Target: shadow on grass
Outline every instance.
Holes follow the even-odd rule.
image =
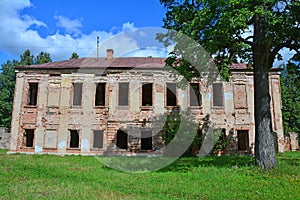
[[[158,171],[161,172],[174,171],[178,172],[182,172],[190,170],[191,168],[204,167],[228,168],[231,168],[252,166],[254,162],[254,160],[252,156],[241,156],[238,155],[234,156],[209,156],[201,158],[195,157],[184,157],[180,158],[175,162],[168,166]]]
[[[254,157],[248,156],[235,155],[233,156],[207,156],[202,158],[196,157],[184,157],[180,158],[170,165],[162,169],[158,172],[186,172],[192,169],[192,168],[203,167],[227,168],[235,168],[255,166],[254,163]],[[277,157],[278,165],[276,169],[278,171],[286,169],[299,172],[300,170],[299,165],[300,167],[300,151],[296,152],[292,152],[278,153],[276,157]],[[294,174],[293,172],[290,173]]]

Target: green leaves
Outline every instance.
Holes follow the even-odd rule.
[[[20,55],[20,65],[23,66],[31,65],[36,64],[41,64],[45,63],[52,62],[52,60],[50,54],[46,52],[41,51],[35,58],[34,55],[32,55],[30,50],[25,50],[23,54]]]
[[[30,50],[25,50],[24,53],[20,55],[20,62],[16,60],[11,61],[7,61],[1,65],[2,70],[0,74],[0,106],[1,104],[0,111],[0,127],[5,127],[10,128],[13,103],[15,84],[15,66],[22,66],[52,62],[52,60],[50,54],[45,52],[41,52],[35,57],[31,54]]]
[[[0,106],[1,104],[0,111],[0,126],[10,128],[12,110],[12,106],[14,93],[15,81],[15,77],[14,66],[19,64],[19,62],[15,60],[11,61],[13,62],[9,61],[1,65],[2,69],[2,73],[0,73]]]
[[[44,52],[40,52],[39,55],[36,56],[35,63],[37,64],[41,64],[45,63],[52,62],[52,60],[49,53]]]
[[[271,68],[275,58],[279,55],[279,50],[285,47],[299,51],[300,47],[300,19],[299,15],[300,9],[300,3],[297,1],[278,1],[274,0],[262,1],[255,1],[245,0],[241,1],[233,0],[216,1],[208,0],[189,1],[173,0],[161,0],[161,2],[167,9],[166,17],[164,19],[164,28],[171,29],[187,35],[203,46],[212,56],[217,56],[221,59],[226,59],[227,66],[234,62],[243,62],[253,64],[253,60],[252,56],[258,52],[253,52],[253,44],[254,33],[253,27],[255,15],[265,19],[265,24],[261,34],[258,40],[266,47],[264,53],[269,57],[267,65]],[[222,61],[220,67],[224,66],[224,61]]]
[[[78,59],[79,57],[79,55],[75,52],[74,51],[69,59],[70,60],[74,59]]]
[[[253,66],[254,70],[255,110],[256,133],[255,148],[255,155],[257,164],[264,168],[271,168],[276,165],[274,148],[265,141],[269,141],[273,138],[271,126],[266,125],[271,123],[269,91],[269,83],[263,79],[268,76],[268,69],[272,68],[275,58],[280,56],[280,50],[285,47],[300,53],[300,5],[299,1],[258,0],[260,1],[244,0],[225,0],[221,1],[207,0],[159,0],[168,9],[164,21],[164,28],[174,30],[190,37],[197,43],[203,46],[206,51],[210,54],[224,79],[228,79],[229,75],[228,66],[233,63],[238,62],[246,63]],[[183,76],[190,78],[194,74],[184,65],[177,66],[185,68]],[[175,43],[174,51],[177,56],[184,58],[183,53],[177,49],[181,46]],[[189,62],[196,68],[198,63]],[[168,38],[159,37],[165,42]],[[196,58],[200,54],[193,53]],[[267,108],[265,112],[261,107]],[[260,123],[265,125],[260,127]],[[264,126],[269,128],[265,129]]]
[[[282,103],[282,109],[283,121],[284,129],[285,133],[292,132],[300,132],[300,89],[299,91],[300,85],[300,65],[299,60],[295,59],[292,63],[291,60],[285,67],[284,65],[283,71],[281,75],[281,81]]]

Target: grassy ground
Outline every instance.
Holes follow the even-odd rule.
[[[171,165],[157,172],[145,173],[130,173],[120,172],[106,167],[93,157],[71,156],[31,155],[7,155],[6,151],[0,150],[0,199],[120,199],[300,199],[300,152],[286,153],[278,156],[279,166],[275,169],[268,172],[263,171],[253,166],[248,166],[252,161],[252,157],[241,157],[237,156],[227,157],[182,158]]]

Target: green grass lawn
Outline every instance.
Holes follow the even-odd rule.
[[[232,156],[196,158],[189,157],[180,159],[171,165],[156,172],[144,173],[129,173],[117,171],[107,167],[93,157],[73,156],[31,155],[7,155],[5,150],[0,150],[0,199],[120,199],[282,199],[300,199],[300,152],[289,152],[277,156],[279,164],[277,168],[267,172],[261,170],[251,165],[252,161],[251,157]]]

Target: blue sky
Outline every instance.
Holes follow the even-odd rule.
[[[165,48],[155,40],[155,33],[165,31],[159,28],[163,25],[163,19],[165,15],[165,9],[159,2],[159,0],[0,0],[0,64],[4,63],[6,60],[19,59],[19,55],[29,48],[34,56],[42,51],[50,53],[53,61],[65,60],[69,58],[73,52],[77,52],[80,57],[96,57],[96,37],[100,36],[100,43],[99,56],[105,56],[106,48],[113,48],[115,52],[115,56],[146,56],[165,57],[172,48]],[[294,54],[286,49],[281,51],[284,61],[276,61],[273,66],[276,67],[280,64],[285,62]]]
[[[121,44],[125,47],[133,49],[140,48],[155,48],[156,44],[149,44],[143,47],[125,35],[119,34],[125,31],[130,31],[140,29],[147,27],[162,27],[163,23],[162,20],[165,14],[165,10],[158,0],[112,0],[110,1],[104,0],[9,0],[1,0],[0,5],[0,64],[4,63],[7,59],[19,59],[19,57],[26,49],[30,49],[35,56],[41,51],[49,52],[54,61],[68,59],[73,51],[77,52],[80,57],[85,57],[90,56],[95,49],[96,43],[96,37],[100,36],[100,56],[103,56],[105,52],[104,48],[115,47],[115,53]],[[114,39],[118,42],[118,46],[108,42],[109,38],[118,36]]]

